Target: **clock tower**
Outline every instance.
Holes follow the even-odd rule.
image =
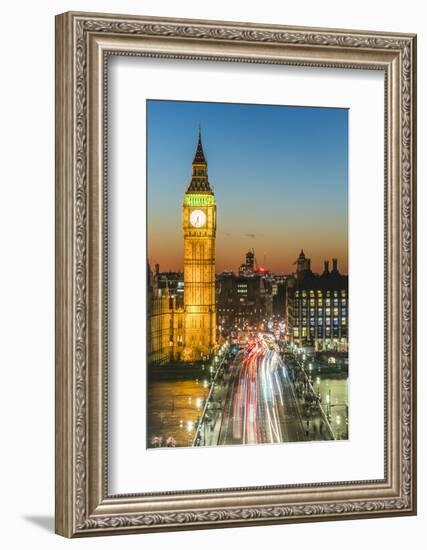
[[[215,248],[216,226],[216,210],[215,197],[208,180],[207,163],[202,144],[201,131],[199,127],[198,143],[192,166],[192,178],[185,193],[182,210],[182,220],[184,236],[184,344],[183,361],[196,361],[205,359],[213,353],[216,341],[216,309],[215,286]]]

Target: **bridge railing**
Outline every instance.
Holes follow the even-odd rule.
[[[225,352],[219,359],[216,365],[213,378],[212,378],[208,395],[205,400],[205,403],[200,417],[197,424],[194,437],[193,439],[192,446],[200,446],[201,435],[202,429],[207,419],[206,417],[213,394],[217,381],[218,376],[225,362],[226,358]],[[212,362],[215,363],[215,358]],[[211,367],[215,365],[212,363]]]

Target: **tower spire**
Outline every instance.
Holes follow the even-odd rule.
[[[213,194],[213,192],[208,181],[207,166],[207,161],[204,152],[202,142],[201,124],[199,121],[198,132],[198,142],[192,164],[192,179],[187,189],[186,193],[192,193]]]
[[[196,164],[203,164],[207,165],[207,163],[204,152],[202,142],[201,125],[199,121],[198,136],[198,142],[195,155],[193,161],[193,165]]]

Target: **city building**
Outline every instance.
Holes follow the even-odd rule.
[[[225,272],[218,275],[217,282],[217,307],[218,329],[219,334],[225,334],[236,328],[258,328],[273,315],[273,288],[271,276],[264,268],[257,269],[254,252],[252,248],[246,255],[246,262],[239,267],[239,276],[232,272]]]
[[[216,339],[216,306],[215,283],[215,249],[216,227],[216,208],[215,197],[208,179],[207,168],[207,163],[203,149],[200,128],[199,139],[192,165],[192,179],[185,193],[182,211],[182,220],[184,236],[184,307],[185,339],[183,359],[188,361],[201,360],[211,355],[215,349]]]
[[[335,257],[332,261],[332,270],[329,270],[329,262],[325,260],[323,273],[319,274],[312,273],[310,260],[302,250],[296,262],[297,267],[296,273],[287,279],[286,286],[286,333],[288,341],[301,348],[311,348],[315,351],[329,351],[348,352],[348,276],[340,273],[338,269],[338,262]]]
[[[215,242],[216,234],[216,209],[215,196],[208,180],[207,163],[203,149],[200,128],[198,142],[192,165],[192,177],[185,193],[182,208],[182,223],[184,239],[184,260],[183,273],[161,273],[158,264],[153,274],[148,265],[148,276],[147,309],[148,359],[149,363],[160,363],[172,360],[191,362],[208,359],[216,348]]]
[[[246,254],[245,261],[245,263],[242,263],[239,268],[239,275],[244,276],[253,274],[255,271],[255,256],[254,249],[250,249]]]
[[[159,364],[169,361],[180,360],[184,349],[184,314],[182,286],[183,282],[183,273],[161,273],[158,264],[153,274],[148,264],[147,299],[147,354],[149,364]]]
[[[272,312],[274,317],[278,319],[285,319],[286,315],[286,284],[287,276],[274,276],[271,281],[272,289]]]

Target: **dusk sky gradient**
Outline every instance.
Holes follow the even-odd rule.
[[[217,212],[216,271],[232,270],[236,272],[248,249],[254,248],[258,262],[275,273],[291,273],[296,269],[293,264],[301,249],[312,259],[312,271],[323,271],[323,260],[337,257],[339,270],[346,274],[348,270],[348,109],[343,109],[148,100],[147,104],[148,254],[151,266],[159,262],[162,271],[183,271],[183,236],[181,218],[183,197],[191,177],[191,165],[197,145],[199,122],[202,127],[202,141],[208,164],[209,180],[216,196]]]

